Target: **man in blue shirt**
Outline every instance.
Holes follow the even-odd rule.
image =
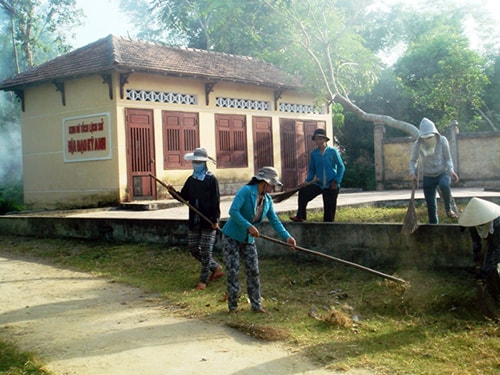
[[[308,202],[312,200],[320,194],[322,194],[324,211],[323,222],[334,222],[338,196],[342,179],[345,171],[345,166],[339,152],[336,148],[332,147],[327,144],[329,140],[324,129],[316,129],[312,137],[317,147],[311,152],[308,169],[308,173],[305,182],[309,182],[316,178],[317,183],[305,186],[299,190],[297,215],[289,218],[293,221],[298,222],[306,221],[307,215],[306,211]]]

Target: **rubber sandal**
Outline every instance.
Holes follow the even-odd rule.
[[[453,211],[449,211],[448,213],[447,211],[447,215],[449,218],[458,219],[459,217],[459,215]]]
[[[218,279],[224,276],[224,272],[222,271],[222,267],[218,267],[215,271],[214,270],[208,280],[211,281],[217,280]]]
[[[294,221],[295,222],[302,222],[305,220],[296,216],[292,216],[291,218],[290,216],[290,220]]]
[[[206,285],[205,283],[201,283],[201,282],[196,286],[196,290],[204,290],[206,289]]]

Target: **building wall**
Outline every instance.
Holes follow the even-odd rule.
[[[96,76],[81,80],[74,80],[65,82],[64,92],[66,105],[62,105],[62,95],[52,83],[25,89],[25,112],[21,113],[22,131],[24,194],[26,208],[65,208],[95,206],[117,201],[119,196],[117,167],[118,157],[116,126],[111,125],[116,122],[115,102],[109,99],[107,86],[102,84],[102,79]],[[109,118],[110,128],[108,147],[110,159],[92,160],[92,157],[87,158],[86,153],[79,153],[85,161],[65,161],[66,144],[63,144],[63,119],[104,113]]]
[[[246,127],[248,166],[244,168],[220,168],[208,162],[208,166],[218,178],[222,193],[231,194],[244,183],[250,180],[254,173],[253,133],[252,120],[254,116],[271,117],[272,121],[274,167],[281,171],[280,118],[322,121],[326,122],[328,135],[332,136],[332,124],[331,115],[325,113],[321,114],[287,113],[274,111],[274,90],[264,87],[243,85],[230,82],[218,82],[209,95],[209,104],[206,106],[205,85],[204,81],[188,78],[160,77],[143,74],[131,74],[128,79],[127,89],[189,94],[195,95],[198,100],[197,105],[128,100],[126,98],[118,100],[117,109],[119,113],[124,113],[126,108],[154,109],[154,115],[156,164],[156,177],[177,187],[181,187],[187,178],[191,174],[191,170],[164,170],[163,165],[162,124],[162,111],[167,110],[172,111],[195,112],[199,114],[200,146],[206,148],[210,156],[215,157],[216,153],[215,132],[215,114],[233,114],[246,116]],[[272,107],[272,111],[234,108],[222,108],[216,105],[216,97],[234,98],[270,102]],[[310,96],[284,92],[280,101],[287,103],[300,103],[312,105],[314,99]],[[159,198],[165,197],[167,192],[159,185]],[[126,189],[126,178],[120,183],[121,189]],[[127,170],[121,170],[120,175],[125,176]]]
[[[209,167],[217,176],[221,185],[221,191],[231,193],[254,175],[254,164],[252,118],[256,116],[272,117],[274,166],[281,171],[280,136],[280,118],[321,121],[325,122],[328,135],[332,138],[332,123],[330,114],[312,114],[274,111],[274,89],[257,86],[251,86],[228,82],[217,83],[209,95],[209,105],[205,101],[205,84],[204,80],[134,73],[129,75],[123,87],[124,97],[120,96],[120,76],[114,71],[112,78],[112,99],[109,93],[110,88],[100,75],[64,81],[64,92],[65,106],[62,102],[63,94],[52,84],[44,84],[25,89],[25,111],[21,115],[22,127],[25,206],[29,209],[55,209],[102,206],[119,203],[129,199],[127,172],[127,141],[125,112],[127,108],[153,110],[156,174],[159,179],[180,187],[190,174],[191,170],[164,170],[163,155],[162,110],[199,113],[199,124],[200,146],[205,147],[210,155],[215,157],[215,114],[232,114],[245,115],[247,128],[248,166],[244,168],[219,168],[209,163]],[[106,145],[110,157],[92,157],[92,153],[68,154],[68,141],[78,136],[67,135],[68,122],[85,123],[86,119],[97,120],[89,115],[97,115],[109,120],[109,138]],[[195,105],[190,104],[127,99],[127,90],[189,94],[198,97]],[[267,111],[251,109],[217,107],[216,96],[270,102],[272,110]],[[313,105],[313,96],[284,92],[279,102]],[[158,199],[168,196],[163,188],[158,185]],[[88,137],[98,137],[93,133],[89,133]]]

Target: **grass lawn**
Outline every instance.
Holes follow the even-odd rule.
[[[332,369],[368,368],[383,374],[492,374],[500,372],[500,331],[498,323],[484,318],[478,309],[473,274],[468,270],[430,270],[408,269],[397,275],[410,283],[405,285],[381,279],[360,271],[319,258],[306,260],[297,253],[285,258],[260,258],[260,266],[264,307],[271,312],[270,316],[252,313],[244,292],[240,302],[241,312],[229,315],[224,299],[225,279],[212,283],[202,292],[193,289],[197,282],[199,266],[185,249],[147,244],[128,244],[64,240],[1,237],[0,246],[4,251],[38,257],[59,266],[91,272],[159,294],[175,314],[203,319],[218,324],[226,324],[263,340],[279,340],[295,350],[306,353],[311,358]],[[402,222],[406,208],[395,208],[391,218],[385,218],[389,209],[381,209],[379,214],[365,208],[347,210],[340,208],[337,221]],[[419,211],[419,220],[426,216]],[[18,372],[39,375],[44,373]]]

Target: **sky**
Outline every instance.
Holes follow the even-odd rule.
[[[77,7],[83,9],[86,16],[83,20],[83,26],[73,29],[76,36],[72,45],[76,48],[78,48],[112,34],[119,36],[127,36],[129,31],[131,31],[132,24],[128,20],[127,16],[120,11],[119,4],[120,0],[76,0]]]
[[[132,25],[128,20],[127,16],[120,11],[119,4],[120,0],[76,0],[77,6],[82,9],[87,17],[83,20],[84,25],[74,30],[76,38],[72,44],[76,48],[80,47],[93,42],[110,34],[118,36],[127,36],[129,31],[132,36],[134,36]],[[483,8],[497,18],[500,26],[500,0],[449,0],[456,3],[465,1],[468,3],[474,3]],[[400,2],[406,0],[374,0],[374,2],[378,1],[384,3]],[[418,0],[414,1],[418,4]]]

